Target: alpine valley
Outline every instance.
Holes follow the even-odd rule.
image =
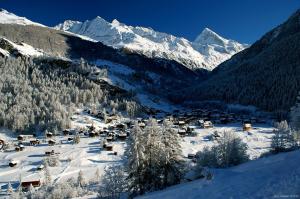
[[[53,27],[48,26],[14,14],[4,9],[0,9],[0,198],[52,199],[65,198],[101,198],[105,199],[132,198],[249,198],[300,197],[300,152],[300,10],[296,11],[283,23],[268,32],[251,45],[224,38],[207,27],[192,41],[144,27],[127,25],[116,20],[109,22],[98,16],[92,20],[80,21],[67,20]]]

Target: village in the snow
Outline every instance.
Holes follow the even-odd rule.
[[[16,188],[20,187],[24,190],[28,190],[30,186],[37,187],[41,186],[45,178],[44,170],[47,169],[54,183],[61,183],[75,177],[76,179],[80,172],[84,176],[86,183],[92,184],[98,181],[107,167],[118,165],[122,165],[124,161],[124,152],[127,145],[128,135],[129,137],[134,124],[138,124],[141,129],[145,128],[149,119],[156,120],[158,125],[162,125],[164,120],[172,122],[172,127],[176,133],[180,135],[181,144],[183,156],[191,167],[195,164],[197,152],[202,150],[206,146],[212,146],[224,132],[232,132],[238,137],[248,144],[248,153],[251,159],[256,159],[262,154],[269,151],[274,128],[271,119],[265,119],[266,116],[262,117],[263,114],[253,114],[253,112],[248,110],[233,109],[233,112],[223,112],[217,109],[211,110],[202,109],[190,111],[179,110],[175,110],[171,113],[160,111],[152,112],[151,116],[147,118],[124,118],[112,113],[107,112],[106,118],[103,117],[103,113],[99,111],[94,112],[89,109],[80,109],[72,117],[72,128],[55,133],[46,131],[43,135],[38,136],[34,134],[30,135],[21,135],[14,137],[8,132],[1,134],[0,173],[0,186],[3,187],[11,186]],[[189,182],[195,178],[192,173],[187,173],[184,179]],[[46,169],[45,166],[46,160],[48,164]]]

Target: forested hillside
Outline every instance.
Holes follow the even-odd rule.
[[[89,79],[87,75],[91,67],[86,63],[74,64],[70,63],[66,65],[61,64],[55,64],[57,61],[49,59],[45,60],[40,59],[38,60],[19,58],[0,58],[0,72],[1,76],[0,83],[0,125],[16,131],[21,131],[50,130],[58,130],[69,127],[70,117],[76,109],[83,106],[92,107],[99,109],[107,108],[107,110],[116,110],[125,111],[127,103],[136,103],[127,101],[127,94],[109,85],[102,85]]]
[[[285,112],[289,110],[291,106],[295,103],[297,94],[300,89],[300,9],[295,14],[290,17],[286,22],[269,32],[249,48],[234,56],[229,60],[220,65],[211,75],[209,79],[203,83],[187,91],[185,95],[187,99],[199,100],[221,100],[230,103],[238,103],[248,105],[254,105],[264,110],[276,112]]]

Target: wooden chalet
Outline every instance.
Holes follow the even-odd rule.
[[[37,139],[33,140],[30,140],[29,144],[32,146],[36,146],[36,145],[40,144],[40,141]]]
[[[44,169],[44,165],[42,164],[38,166],[37,169],[39,171],[43,170]]]
[[[48,145],[53,146],[56,144],[56,141],[52,139],[51,138],[48,142]]]
[[[2,141],[0,138],[0,150],[4,148],[5,143],[3,139]]]
[[[19,162],[15,160],[11,160],[9,163],[10,168],[11,167],[15,167],[18,163]]]
[[[89,132],[89,137],[96,137],[96,135],[94,131],[90,131],[92,132]]]
[[[23,151],[25,148],[26,147],[22,144],[21,144],[15,147],[16,152],[17,151]]]
[[[253,128],[252,127],[251,123],[244,123],[243,126],[243,131],[249,131]]]
[[[70,134],[70,130],[66,129],[64,130],[63,131],[63,135],[66,136]]]
[[[125,140],[127,137],[127,133],[123,132],[122,132],[118,134],[118,138],[122,140]]]
[[[49,151],[46,151],[45,154],[47,156],[54,155],[55,153],[55,151],[53,150]]]
[[[46,134],[47,139],[48,138],[52,138],[53,137],[53,133],[49,132],[47,133]]]
[[[187,159],[194,159],[196,156],[197,155],[193,153],[189,153],[187,157],[189,158]]]
[[[107,151],[113,151],[113,145],[107,144],[109,145],[105,145],[107,146],[105,147]]]
[[[19,135],[17,138],[18,141],[24,141],[25,139],[24,135]]]
[[[32,185],[34,188],[38,188],[41,187],[42,184],[40,180],[35,180],[37,181],[29,181],[21,182],[21,186],[23,191],[28,191],[30,186]]]
[[[213,125],[211,121],[205,121],[203,124],[203,128],[207,128],[205,129],[209,128],[213,128]]]
[[[106,141],[109,142],[113,141],[113,136],[108,136],[107,138],[106,136]]]
[[[185,136],[186,134],[186,129],[178,129],[178,134],[182,136]]]

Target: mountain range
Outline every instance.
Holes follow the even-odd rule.
[[[106,60],[105,63],[118,63],[130,68],[139,74],[139,83],[143,83],[154,95],[166,97],[170,100],[177,103],[217,100],[229,103],[237,103],[247,105],[253,105],[264,110],[285,114],[295,102],[300,86],[299,50],[300,42],[300,11],[295,12],[287,21],[270,31],[250,46],[240,44],[234,41],[225,39],[207,28],[192,42],[164,33],[157,32],[149,28],[127,26],[115,20],[110,23],[99,17],[93,20],[83,22],[67,21],[52,28],[31,21],[23,17],[19,17],[2,9],[0,13],[0,36],[4,38],[0,39],[0,55],[5,56],[12,54],[25,54],[29,56],[53,56],[61,59],[74,60],[84,59],[92,63],[101,63],[97,60]],[[132,77],[118,77],[130,84],[138,83],[132,82]],[[145,91],[144,87],[136,92]]]
[[[98,16],[94,19],[83,22],[68,20],[54,27],[56,29],[71,32],[77,34],[86,36],[94,40],[99,41],[106,45],[116,48],[123,48],[127,50],[139,53],[151,58],[163,58],[175,61],[191,69],[205,69],[210,71],[222,62],[228,59],[234,54],[249,46],[246,44],[241,44],[236,41],[225,39],[206,27],[197,38],[192,42],[184,38],[181,38],[165,33],[158,32],[150,28],[129,26],[119,22],[115,19],[111,23]]]
[[[212,72],[207,80],[198,85],[193,87],[186,93],[186,99],[191,97],[194,100],[209,100],[211,99],[224,101],[228,103],[237,103],[249,105],[254,105],[264,110],[275,112],[281,117],[295,104],[298,93],[300,89],[300,9],[282,24],[276,27],[267,33],[250,47],[235,55],[229,60],[221,64]]]

